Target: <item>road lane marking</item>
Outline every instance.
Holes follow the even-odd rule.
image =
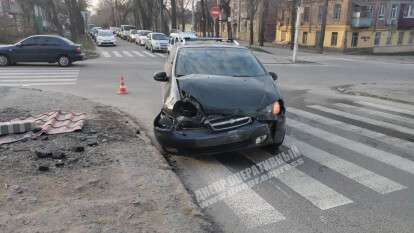
[[[385,194],[400,190],[408,188],[392,180],[377,174],[364,168],[352,163],[342,159],[329,153],[314,147],[306,143],[294,138],[288,136],[287,139],[289,145],[292,144],[299,147],[303,151],[304,155],[312,160],[333,170],[340,174],[365,186],[381,194]]]
[[[30,72],[65,72],[78,72],[81,70],[77,69],[55,69],[53,68],[47,69],[41,68],[43,69],[29,69],[25,68],[19,69],[8,69],[0,68],[0,71],[6,71],[10,73]]]
[[[75,81],[78,79],[26,79],[18,80],[14,79],[11,79],[7,80],[0,80],[0,82],[5,82],[3,83],[10,82],[66,82]]]
[[[355,112],[358,114],[360,113],[364,114],[373,115],[381,117],[394,121],[398,121],[403,122],[409,124],[413,124],[414,120],[414,119],[412,119],[384,112],[380,111],[363,108],[354,106],[347,104],[339,103],[333,104],[338,107],[354,111]]]
[[[222,200],[234,213],[247,228],[253,228],[282,221],[286,219],[283,215],[254,191],[252,189],[248,188]],[[207,161],[200,161],[195,159],[191,161],[191,167],[197,167],[196,171],[205,182],[207,185],[234,174],[218,161],[214,159]]]
[[[155,55],[146,51],[143,51],[143,53],[144,53],[151,57],[155,57]]]
[[[391,166],[409,173],[414,175],[414,162],[396,155],[375,148],[343,137],[306,124],[300,122],[289,118],[288,125],[289,127],[294,128],[300,131],[308,133],[316,137],[327,141],[340,147],[343,147],[354,152],[381,162],[387,165]]]
[[[69,82],[67,83],[12,83],[4,84],[0,83],[0,86],[7,87],[21,87],[38,86],[54,86],[71,85],[75,85],[78,83],[74,82]]]
[[[315,179],[311,177],[305,173],[286,163],[284,163],[280,166],[291,166],[275,178],[279,180],[291,189],[304,198],[320,209],[325,210],[337,207],[348,204],[353,203],[353,201],[329,187]],[[250,154],[245,154],[245,156],[255,163],[258,163],[267,159],[268,159],[269,155],[268,153],[261,151],[258,153]]]
[[[108,53],[110,52],[104,51],[102,51],[102,55],[107,58],[110,58],[112,56]]]
[[[154,54],[160,57],[164,58],[167,57],[163,54],[156,53]]]
[[[117,51],[113,51],[113,54],[117,57],[122,57],[122,55]]]
[[[7,79],[29,79],[34,78],[32,79],[43,78],[76,78],[79,76],[77,75],[54,75],[40,76],[34,75],[28,76],[30,75],[27,75],[23,76],[7,76],[1,77],[0,75],[0,80]]]
[[[393,130],[400,131],[400,132],[409,134],[414,135],[414,129],[412,129],[401,126],[386,122],[380,121],[365,117],[360,116],[342,111],[325,107],[324,106],[316,105],[309,105],[307,107],[319,110],[320,111],[333,114],[338,116],[343,117],[362,122]]]
[[[342,130],[357,134],[370,138],[377,140],[385,144],[391,145],[395,147],[399,147],[411,153],[414,151],[414,143],[398,138],[390,136],[374,131],[357,126],[322,116],[312,113],[291,107],[288,108],[288,113],[292,113],[297,116],[316,121],[321,124],[329,126],[338,128]]]
[[[66,75],[79,75],[79,72],[57,72],[41,73],[37,72],[25,73],[19,73],[15,72],[17,73],[0,73],[0,76],[14,76],[31,75],[59,75],[57,74]]]
[[[401,109],[405,109],[407,110],[414,111],[414,105],[406,104],[397,102],[382,100],[378,99],[374,99],[376,100],[370,101],[377,104],[380,104],[392,107],[397,107]]]
[[[123,51],[123,55],[124,54],[129,57],[133,57],[133,55],[127,51]]]
[[[144,55],[137,51],[132,51],[133,53],[140,57],[144,57]]]
[[[385,110],[387,110],[400,113],[412,115],[414,116],[414,111],[406,109],[394,107],[395,106],[386,106],[381,104],[377,104],[364,101],[356,101],[355,103],[362,105],[363,105],[380,109]]]

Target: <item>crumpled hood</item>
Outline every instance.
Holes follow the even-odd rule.
[[[223,76],[201,75],[190,75],[177,78],[178,86],[181,98],[190,97],[196,100],[201,106],[206,114],[210,115],[214,114],[227,115],[257,116],[257,111],[262,109],[280,99],[280,95],[271,77],[267,76],[255,77],[239,77]]]

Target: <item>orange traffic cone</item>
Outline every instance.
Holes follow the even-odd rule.
[[[125,77],[121,76],[120,81],[120,85],[118,93],[120,95],[124,95],[128,93],[127,88],[125,84],[124,78]]]

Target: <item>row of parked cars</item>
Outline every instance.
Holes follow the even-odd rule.
[[[136,30],[135,26],[127,25],[121,25],[121,27],[119,28],[112,27],[110,28],[119,38],[144,47],[152,52],[160,51],[161,52],[169,52],[174,44],[181,38],[196,38],[195,33],[191,33],[175,32],[172,33],[168,36],[163,33],[158,32],[154,32],[147,30]]]

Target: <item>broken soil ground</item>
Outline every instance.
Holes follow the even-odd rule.
[[[205,219],[165,160],[144,136],[137,134],[138,127],[129,116],[113,108],[97,104],[74,96],[24,89],[0,88],[0,120],[3,121],[58,109],[64,111],[87,112],[87,119],[84,129],[80,132],[57,135],[42,136],[36,140],[28,140],[0,147],[0,231],[5,233],[62,232],[85,233],[114,232],[207,232],[214,231],[211,224]],[[36,154],[37,149],[60,155],[41,158]],[[39,166],[47,167],[49,171],[39,171]]]

